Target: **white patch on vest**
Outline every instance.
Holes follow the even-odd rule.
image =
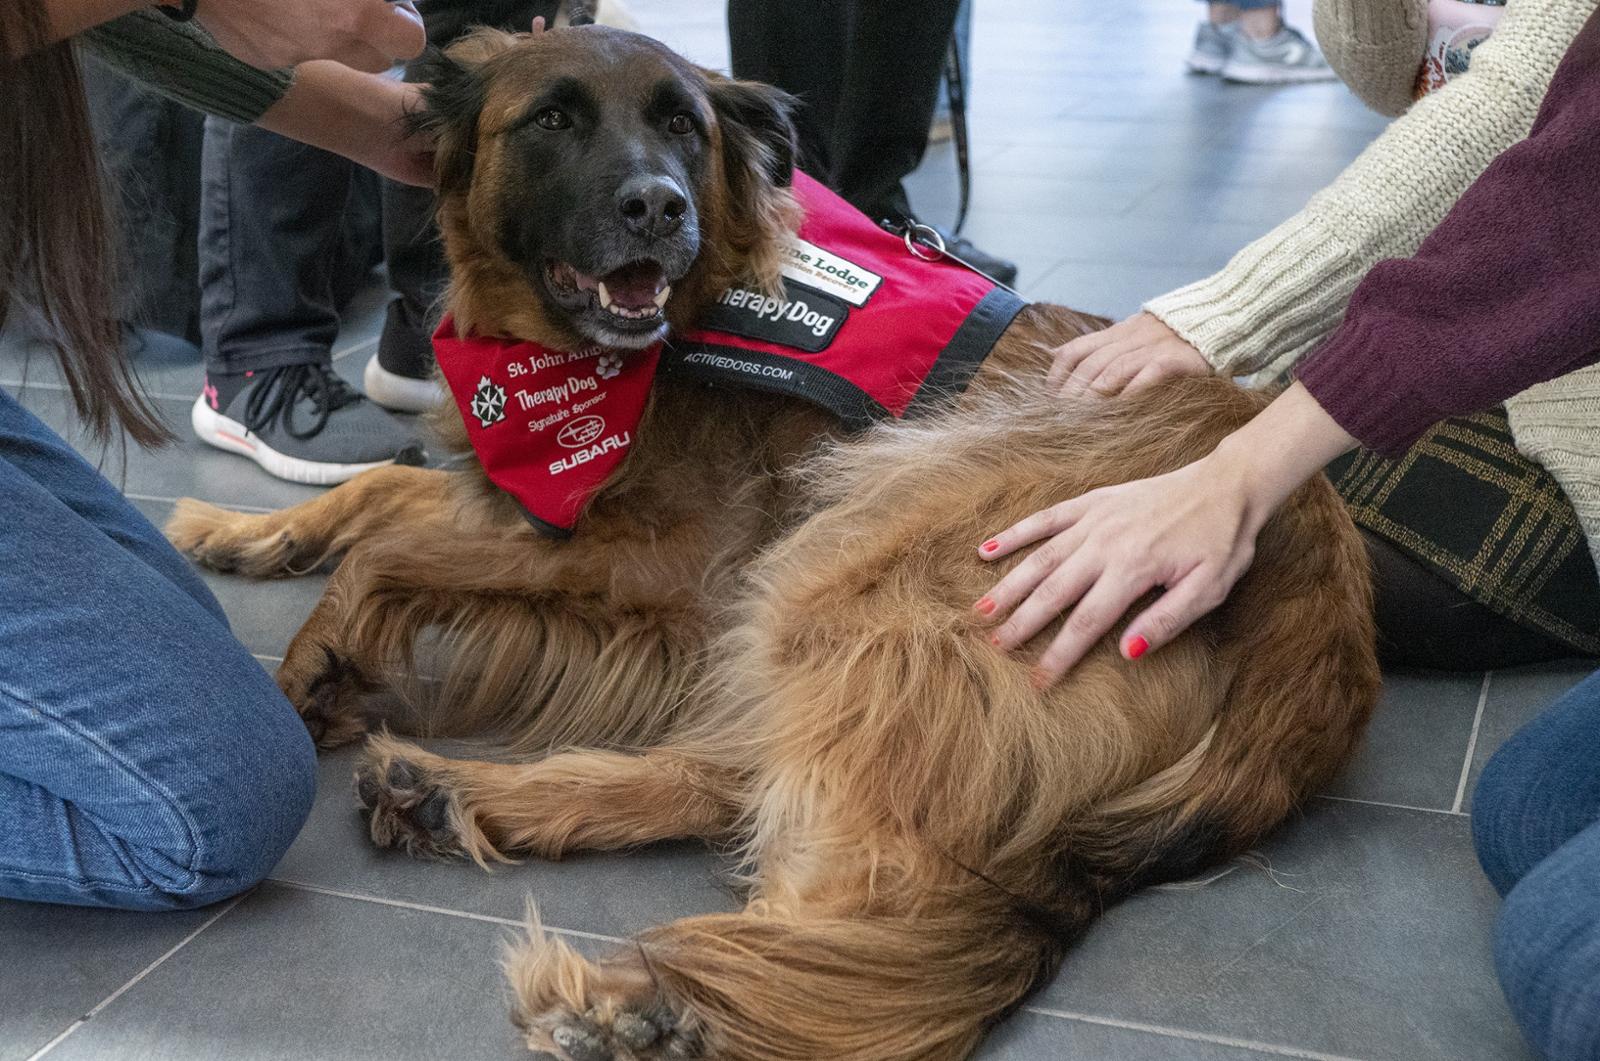
[[[858,307],[863,306],[881,284],[884,278],[835,254],[796,236],[787,247],[787,258],[780,269],[784,276],[841,298]]]

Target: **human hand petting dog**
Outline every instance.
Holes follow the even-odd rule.
[[[1170,378],[1209,375],[1213,369],[1201,353],[1162,321],[1148,312],[1142,312],[1100,331],[1087,334],[1056,348],[1046,385],[1064,397],[1093,393],[1104,396],[1135,392]]]
[[[1253,561],[1256,537],[1275,510],[1303,483],[1356,443],[1297,382],[1245,426],[1224,439],[1209,456],[1168,474],[1096,490],[1034,514],[982,543],[978,553],[984,560],[998,560],[1034,543],[1042,543],[973,606],[978,614],[995,623],[990,639],[1002,650],[1017,649],[1065,612],[1067,619],[1036,663],[1035,684],[1047,688],[1072,668],[1148,591],[1162,589],[1160,596],[1129,623],[1119,639],[1122,655],[1131,661],[1167,643],[1222,602]]]
[[[338,153],[387,177],[406,184],[427,187],[434,186],[433,143],[422,134],[412,131],[405,118],[422,107],[421,86],[359,71],[331,60],[301,64],[287,93],[257,121],[261,127],[315,147]]]

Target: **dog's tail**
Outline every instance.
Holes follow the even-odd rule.
[[[754,911],[690,917],[651,929],[610,962],[592,966],[558,941],[538,937],[507,964],[517,1000],[516,1022],[534,1035],[556,992],[566,987],[562,1008],[574,1013],[616,1014],[617,1006],[594,989],[623,962],[634,965],[633,979],[645,986],[636,1012],[653,1012],[667,1037],[685,1040],[685,1055],[738,1061],[954,1061],[969,1055],[991,1023],[1008,1013],[1056,967],[1068,941],[1018,917],[1007,899],[977,882],[930,910],[856,918],[796,918]],[[1085,926],[1091,917],[1085,908],[1077,923]],[[544,1034],[556,1032],[546,1018]],[[600,1039],[617,1033],[602,1028]]]
[[[1375,655],[1370,583],[1365,552],[1350,520],[1328,483],[1319,477],[1261,534],[1255,571],[1235,590],[1223,614],[1227,625],[1218,640],[1233,676],[1213,726],[1199,744],[1173,766],[1102,803],[1069,826],[1062,846],[1063,872],[1078,879],[1108,903],[1140,887],[1189,877],[1219,860],[1246,851],[1332,777],[1354,748],[1376,703],[1380,681]]]

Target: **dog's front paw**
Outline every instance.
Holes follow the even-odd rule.
[[[359,705],[360,699],[375,688],[355,663],[331,649],[306,643],[297,637],[279,668],[277,677],[280,688],[300,716],[318,748],[329,749],[353,742],[367,731],[367,721]]]
[[[398,751],[398,742],[373,741],[356,772],[356,794],[375,846],[399,848],[414,856],[433,859],[456,859],[468,855],[463,826],[465,815],[458,801],[441,779],[416,758]]]

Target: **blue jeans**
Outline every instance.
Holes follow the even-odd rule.
[[[1474,795],[1472,822],[1477,855],[1487,875],[1505,899],[1497,924],[1495,958],[1502,986],[1528,1040],[1542,1056],[1557,1061],[1600,1061],[1600,672],[1574,688],[1505,744],[1487,764]]]
[[[285,851],[309,812],[315,786],[315,753],[305,728],[261,665],[232,637],[220,606],[196,574],[116,489],[9,395],[0,390],[0,898],[152,910],[201,906],[233,895],[262,880]]]

